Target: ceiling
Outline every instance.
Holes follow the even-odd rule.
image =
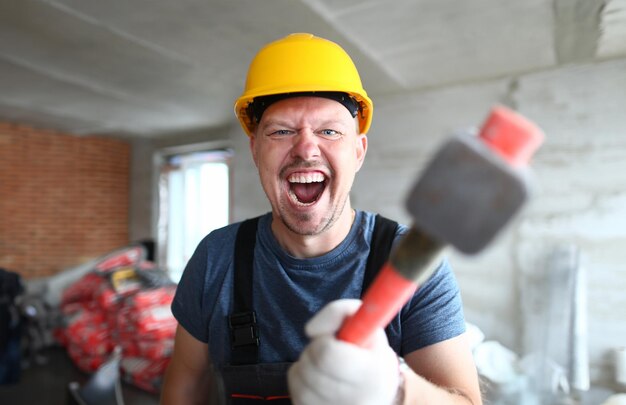
[[[0,120],[23,123],[81,135],[98,134],[149,137],[223,127],[234,121],[232,105],[243,88],[247,66],[260,46],[292,32],[311,32],[339,43],[352,55],[369,95],[375,96],[513,76],[569,64],[624,57],[626,53],[626,0],[375,0],[0,0]]]

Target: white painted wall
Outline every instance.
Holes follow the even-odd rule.
[[[547,326],[524,323],[522,299],[526,290],[534,287],[528,280],[545,275],[547,258],[553,248],[572,243],[580,248],[588,274],[589,308],[589,345],[593,379],[608,384],[612,377],[610,350],[626,343],[626,231],[626,59],[593,65],[573,66],[563,69],[499,81],[448,88],[422,93],[375,98],[375,115],[367,161],[354,188],[354,199],[357,206],[409,221],[401,203],[414,178],[441,141],[457,129],[480,124],[491,106],[497,103],[507,103],[542,127],[547,139],[533,161],[534,194],[522,213],[491,246],[474,258],[453,254],[452,259],[462,290],[468,320],[479,326],[487,336],[522,354],[531,350],[528,337],[535,329]]]

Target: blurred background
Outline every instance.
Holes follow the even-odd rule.
[[[521,374],[549,373],[548,390],[604,390],[608,393],[623,391],[626,381],[619,381],[618,348],[626,346],[626,31],[626,0],[479,0],[473,1],[239,0],[0,0],[0,267],[19,274],[25,284],[51,279],[138,241],[149,248],[146,258],[176,281],[197,243],[208,231],[270,210],[249,155],[247,139],[233,114],[233,103],[242,91],[249,62],[262,45],[293,32],[309,32],[339,43],[352,57],[375,107],[366,162],[352,191],[353,206],[409,223],[403,201],[416,176],[445,139],[458,131],[479,127],[493,105],[502,104],[519,112],[544,129],[546,141],[532,161],[533,197],[512,224],[482,253],[469,257],[449,252],[478,348],[482,342],[479,360],[485,377],[497,386],[511,386]],[[530,364],[537,354],[540,366]]]

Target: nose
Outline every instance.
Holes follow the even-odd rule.
[[[291,151],[292,157],[300,158],[306,161],[316,157],[320,157],[320,151],[318,143],[319,139],[310,129],[303,129],[299,130],[297,135],[293,137],[293,143]]]

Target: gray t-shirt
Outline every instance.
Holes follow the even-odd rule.
[[[253,300],[260,334],[259,363],[294,362],[308,341],[304,333],[304,324],[328,302],[341,298],[360,298],[374,224],[375,214],[358,210],[353,226],[344,241],[333,250],[320,257],[301,259],[291,256],[281,248],[271,231],[271,213],[266,214],[259,219],[253,266]],[[219,366],[228,363],[230,358],[230,340],[228,318],[233,308],[233,261],[234,245],[239,222],[214,231],[202,240],[187,265],[179,284],[172,306],[172,312],[182,326],[194,337],[209,344],[211,359]],[[435,273],[414,295],[390,324],[390,345],[400,356],[421,348],[460,335],[465,329],[461,298],[455,278],[447,262],[443,261]],[[406,231],[406,227],[400,227],[398,235]]]

